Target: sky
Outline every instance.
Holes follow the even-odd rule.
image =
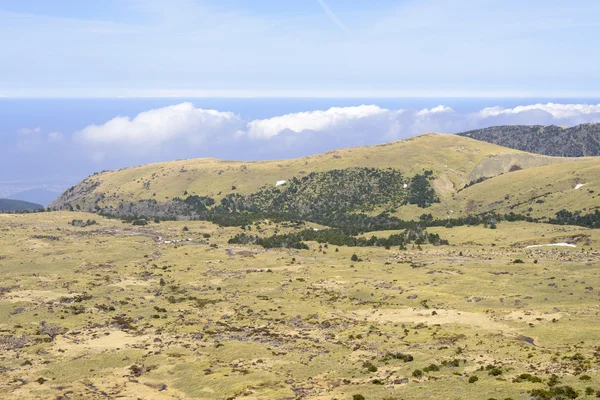
[[[299,1],[253,0],[0,0],[0,48],[3,54],[0,66],[0,95],[32,97],[192,96],[379,97],[600,97],[600,54],[594,50],[600,26],[600,2],[593,0],[518,0],[305,0]]]
[[[299,1],[247,0],[0,0],[0,198],[25,189],[44,188],[60,192],[93,172],[153,162],[199,157],[252,160],[297,157],[342,147],[376,144],[430,132],[453,133],[500,124],[545,124],[568,125],[600,121],[600,54],[595,50],[600,24],[600,1],[514,0],[305,0]]]

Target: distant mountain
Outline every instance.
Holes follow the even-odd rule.
[[[522,125],[510,126],[498,126],[461,133],[458,135],[506,147],[528,152],[552,156],[571,157],[600,156],[600,122],[591,124],[584,124],[569,128],[554,126],[526,126]]]
[[[0,211],[30,211],[39,210],[45,208],[42,205],[23,201],[19,200],[5,199],[0,199]]]
[[[10,195],[11,196],[6,197],[13,200],[19,200],[33,203],[37,204],[41,204],[45,206],[51,203],[59,197],[60,193],[55,192],[44,189],[32,189],[30,190],[24,191]]]

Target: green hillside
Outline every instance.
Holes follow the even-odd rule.
[[[584,160],[545,166],[517,171],[495,177],[472,186],[458,193],[444,205],[456,213],[465,215],[477,212],[495,211],[500,212],[530,213],[535,217],[553,216],[557,212],[563,209],[578,211],[593,211],[600,206],[600,158],[589,158]]]
[[[473,180],[483,177],[495,176],[507,172],[515,165],[526,168],[566,162],[570,160],[530,154],[454,135],[428,134],[409,139],[377,146],[342,149],[300,159],[254,162],[228,161],[213,159],[197,159],[151,164],[93,175],[66,192],[49,207],[56,209],[78,209],[91,211],[98,207],[116,206],[125,202],[144,200],[168,201],[174,198],[195,195],[209,197],[218,201],[227,195],[233,193],[246,195],[257,192],[264,186],[275,186],[276,182],[294,178],[301,179],[309,174],[351,168],[395,169],[408,178],[425,171],[432,171],[433,177],[432,185],[440,199],[450,199],[454,193]]]

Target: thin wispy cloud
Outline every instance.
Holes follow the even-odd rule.
[[[277,97],[462,97],[466,97],[593,98],[600,93],[597,65],[600,55],[586,50],[594,48],[599,24],[600,2],[591,0],[567,3],[554,0],[487,2],[468,0],[387,1],[374,3],[319,0],[306,2],[278,2],[275,8],[264,2],[202,0],[122,0],[90,11],[84,2],[56,0],[47,14],[25,14],[28,7],[16,5],[29,2],[8,2],[0,7],[0,46],[4,60],[0,65],[0,94],[11,97],[113,97],[134,91],[181,92],[182,87],[191,92],[237,93],[242,92],[265,97],[274,92]],[[583,55],[586,62],[576,63]]]
[[[324,0],[317,0],[320,5],[332,21],[336,25],[345,33],[350,36],[350,31],[346,26],[329,7],[325,2]]]

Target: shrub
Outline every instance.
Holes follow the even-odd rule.
[[[562,386],[560,387],[554,387],[550,389],[546,390],[542,389],[536,389],[531,391],[531,397],[536,400],[544,400],[567,399],[575,399],[579,397],[579,393],[570,386]]]
[[[513,172],[518,171],[523,169],[520,165],[516,164],[514,164],[509,168],[509,172]]]
[[[460,365],[460,360],[456,359],[452,359],[454,360],[448,361],[446,360],[442,361],[442,365],[446,367],[459,367]]]
[[[71,221],[71,225],[77,227],[85,227],[89,226],[94,225],[97,223],[95,220],[88,219],[87,221],[75,219]]]
[[[412,374],[413,377],[419,379],[423,377],[423,371],[422,371],[418,369],[416,370],[414,370]]]
[[[480,379],[476,376],[471,376],[468,381],[470,383],[474,383],[478,381]]]
[[[56,325],[50,325],[45,322],[46,321],[41,321],[37,333],[40,335],[47,335],[49,336],[51,341],[54,341],[55,337],[66,332],[66,329],[60,326]]]
[[[438,366],[434,364],[430,364],[430,365],[424,368],[423,367],[423,372],[428,372],[426,373],[432,372],[436,372],[440,370],[439,366]]]
[[[363,368],[367,369],[370,372],[375,372],[377,371],[377,367],[375,365],[368,361],[367,361],[363,363]]]
[[[409,354],[397,353],[387,353],[382,359],[383,363],[384,362],[395,359],[404,361],[406,363],[411,362],[415,359],[414,358],[413,356]]]
[[[527,373],[525,373],[518,376],[518,377],[513,380],[513,383],[527,382],[536,383],[540,383],[542,382],[541,378],[532,375]]]
[[[5,350],[15,350],[23,348],[27,346],[29,342],[29,339],[23,335],[19,336],[0,336],[0,349]]]
[[[353,400],[365,400],[365,397],[363,395],[359,394],[354,394],[353,396]]]

